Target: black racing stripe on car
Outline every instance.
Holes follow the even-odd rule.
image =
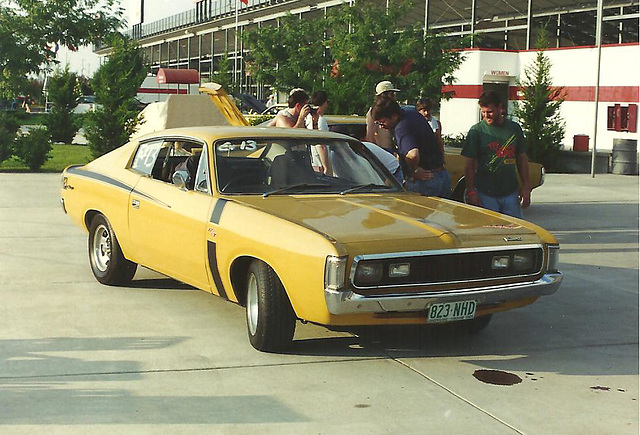
[[[207,247],[209,268],[215,284],[220,296],[225,299],[228,299],[227,294],[225,290],[220,276],[218,267],[217,263],[216,248],[216,243],[211,241],[207,241]]]
[[[131,193],[136,194],[147,199],[151,201],[153,201],[165,207],[170,208],[172,207],[168,204],[156,198],[146,194],[136,189],[133,189]]]
[[[149,200],[160,204],[171,209],[170,205],[156,198],[137,190],[130,186],[120,181],[110,177],[94,172],[82,169],[76,166],[68,167],[66,172],[76,175],[82,176],[100,181],[139,195]]]
[[[219,199],[218,199],[214,207],[211,217],[210,222],[215,224],[219,224],[222,212],[228,200],[221,198]]]
[[[68,173],[81,176],[93,179],[121,188],[130,192],[133,190],[133,187],[126,184],[120,181],[102,174],[82,169],[76,166],[72,166],[66,169]]]

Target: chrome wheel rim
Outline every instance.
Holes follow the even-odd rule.
[[[111,240],[109,231],[105,224],[100,224],[96,229],[94,233],[92,255],[94,264],[97,269],[102,272],[106,272],[109,265],[111,254]]]
[[[246,309],[247,315],[247,322],[250,334],[254,336],[257,330],[258,318],[258,291],[257,280],[253,272],[249,277],[247,287],[247,305]]]

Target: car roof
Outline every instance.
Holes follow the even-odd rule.
[[[203,127],[190,127],[174,128],[156,131],[136,138],[137,141],[147,141],[156,138],[179,137],[192,138],[204,140],[210,143],[216,140],[238,138],[272,138],[295,139],[317,138],[352,139],[348,136],[337,133],[299,128],[260,127],[234,126],[205,126]]]

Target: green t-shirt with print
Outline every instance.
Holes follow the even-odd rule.
[[[463,156],[473,158],[477,161],[475,184],[476,189],[487,195],[494,196],[504,196],[518,191],[516,155],[526,152],[526,145],[520,125],[506,118],[501,126],[489,125],[483,121],[472,126],[467,135],[465,144],[461,153]]]

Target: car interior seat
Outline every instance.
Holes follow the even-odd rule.
[[[189,175],[186,186],[189,190],[193,190],[195,181],[196,173],[198,166],[200,156],[195,154],[190,156],[185,160],[177,165],[175,168],[174,173],[180,170],[187,171]]]
[[[287,149],[285,153],[274,158],[271,167],[271,183],[275,189],[289,185],[312,182],[315,178],[315,172],[312,167],[309,153],[306,147],[302,150],[297,150]]]

